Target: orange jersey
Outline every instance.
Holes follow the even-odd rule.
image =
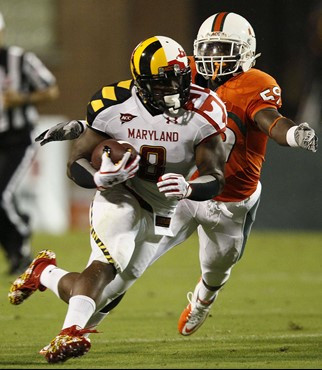
[[[223,192],[213,199],[220,201],[240,201],[245,199],[251,195],[256,189],[260,176],[265,155],[268,136],[259,129],[254,121],[255,114],[260,110],[266,108],[270,108],[277,109],[281,107],[281,89],[273,77],[257,69],[253,68],[232,78],[216,89],[216,92],[225,104],[227,109],[228,117],[228,121],[226,131],[222,136],[226,146],[227,153],[225,171],[225,177],[226,183]],[[193,80],[196,74],[193,62],[191,63]]]

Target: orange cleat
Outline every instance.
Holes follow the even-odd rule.
[[[178,329],[180,334],[187,336],[193,334],[203,323],[207,318],[214,300],[210,302],[204,302],[198,298],[199,285],[202,284],[200,280],[196,287],[194,292],[188,292],[187,297],[189,303],[182,313],[179,319],[178,324]]]

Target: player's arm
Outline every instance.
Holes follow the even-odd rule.
[[[182,175],[178,174],[168,173],[160,177],[159,181],[157,184],[159,191],[163,193],[168,198],[174,198],[181,199],[186,198],[197,201],[202,201],[211,199],[220,193],[223,189],[225,182],[224,176],[225,156],[225,152],[221,136],[220,135],[216,135],[201,143],[195,148],[195,158],[197,167],[199,171],[200,175],[197,179],[190,181],[186,181]]]
[[[100,169],[98,171],[92,167],[90,162],[92,153],[96,146],[105,139],[109,138],[109,136],[102,133],[102,134],[88,128],[81,137],[73,142],[70,157],[68,162],[67,175],[78,185],[85,188],[96,188],[99,190],[103,191],[110,187],[114,186],[127,180],[135,175],[139,167],[140,156],[139,155],[128,165],[128,161],[131,155],[129,151],[125,152],[122,159],[116,164],[110,159],[108,151],[104,151],[102,155],[102,161]]]
[[[280,145],[303,148],[313,152],[317,151],[318,138],[317,137],[314,130],[306,123],[302,123],[297,125],[290,119],[281,115],[276,108],[266,108],[257,112],[254,117],[255,122],[261,131],[265,133]]]
[[[41,147],[42,146],[50,142],[55,141],[73,140],[78,138],[85,132],[87,127],[85,120],[72,120],[70,121],[61,122],[43,132],[35,138],[35,142],[40,142]]]
[[[104,136],[93,130],[87,129],[82,136],[77,139],[73,141],[69,158],[67,166],[67,176],[71,179],[77,184],[82,187],[87,188],[97,188],[93,177],[96,171],[90,164],[91,154],[95,147],[102,141],[109,137]]]
[[[79,138],[74,141],[68,163],[68,175],[74,182],[83,187],[88,188],[97,188],[100,190],[104,190],[109,187],[119,184],[134,176],[139,167],[138,165],[140,158],[139,154],[128,166],[127,162],[131,153],[126,152],[121,160],[115,165],[110,158],[108,151],[103,152],[101,166],[97,172],[90,163],[92,153],[95,147],[103,140],[109,138],[106,128],[97,128],[95,122],[100,113],[108,109],[112,106],[114,101],[104,97],[104,87],[94,94],[87,107],[87,123],[89,127],[83,125],[83,121],[73,121],[72,128],[83,126],[84,130],[80,134]],[[118,84],[113,84],[114,91],[120,102],[126,100],[130,95],[131,80],[129,80],[125,88],[117,87]],[[61,128],[65,131],[65,125]],[[97,101],[101,103],[97,106]]]
[[[225,151],[221,135],[211,136],[209,140],[203,142],[196,147],[195,155],[196,159],[196,163],[200,176],[196,179],[191,181],[190,184],[192,191],[189,199],[200,200],[210,199],[218,195],[222,191],[225,184],[224,172],[225,164]]]

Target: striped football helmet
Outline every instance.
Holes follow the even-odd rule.
[[[140,97],[146,105],[148,104],[160,111],[168,111],[176,113],[179,108],[183,107],[189,98],[191,79],[191,72],[187,56],[182,46],[172,39],[168,37],[160,36],[153,36],[139,43],[132,53],[130,63],[131,72]]]
[[[227,12],[222,12],[213,15],[206,19],[202,24],[199,29],[196,40],[194,42],[194,56],[198,73],[205,77],[214,79],[220,76],[228,76],[241,71],[245,72],[255,65],[255,60],[260,54],[256,54],[256,38],[253,28],[247,20],[238,14]]]

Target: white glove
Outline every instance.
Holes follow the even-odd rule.
[[[62,122],[48,129],[35,138],[35,142],[41,141],[40,144],[42,146],[49,142],[53,141],[57,141],[72,140],[78,138],[86,129],[86,125],[85,121],[77,120],[70,120],[72,121]]]
[[[181,174],[167,173],[159,178],[159,180],[157,183],[160,192],[164,194],[167,198],[175,198],[179,200],[187,197],[191,194],[192,190],[190,185]]]
[[[314,130],[309,125],[305,122],[295,126],[291,127],[288,131],[286,137],[288,144],[293,147],[300,147],[313,152],[316,152],[318,147],[318,139],[316,135]]]
[[[104,151],[102,155],[102,161],[100,169],[94,175],[94,181],[97,186],[98,190],[102,191],[117,184],[124,182],[130,178],[134,177],[139,168],[138,164],[140,160],[140,156],[138,154],[135,159],[127,167],[126,165],[131,155],[132,154],[128,151],[124,154],[122,159],[116,164],[113,163],[109,156],[109,151]]]

